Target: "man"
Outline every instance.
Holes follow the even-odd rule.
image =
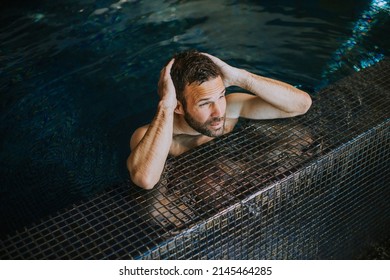
[[[238,68],[232,67],[216,57],[195,51],[187,51],[176,55],[162,70],[158,85],[158,91],[160,98],[155,117],[151,123],[137,129],[132,136],[130,142],[131,153],[127,160],[127,165],[132,181],[137,185],[145,189],[152,189],[161,177],[168,154],[176,156],[221,135],[231,132],[238,121],[239,117],[254,119],[267,119],[291,117],[303,114],[311,107],[311,99],[308,94],[292,86],[282,82],[260,76]],[[235,85],[255,94],[239,93],[232,93],[225,96],[225,88]]]

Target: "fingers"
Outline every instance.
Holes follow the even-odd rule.
[[[172,59],[167,63],[165,67],[162,68],[161,72],[161,76],[163,76],[168,74],[170,77],[170,72],[173,64],[174,62],[174,58]]]
[[[217,66],[220,69],[224,85],[227,87],[234,85],[235,85],[235,81],[234,80],[237,75],[237,68],[231,66],[222,60],[216,57],[206,53],[201,53],[203,54],[211,59]]]
[[[175,59],[173,58],[172,58],[165,67],[168,71],[169,69],[169,73],[171,69]]]
[[[160,73],[160,78],[158,84],[158,93],[161,99],[168,97],[166,96],[172,96],[172,100],[173,98],[175,102],[176,100],[176,95],[175,90],[172,79],[170,73],[172,66],[174,62],[174,59],[171,59],[167,64],[165,67],[163,67]]]
[[[204,52],[200,53],[208,57],[215,62],[216,60],[220,60],[218,58],[207,53],[202,53]]]
[[[215,64],[221,68],[225,66],[226,64],[225,62],[218,58],[214,56],[207,53],[201,53],[204,55],[210,58]]]

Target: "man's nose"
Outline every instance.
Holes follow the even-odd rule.
[[[210,116],[215,117],[220,117],[221,115],[222,109],[221,111],[221,107],[216,101],[214,104],[213,102],[212,111],[212,115]]]

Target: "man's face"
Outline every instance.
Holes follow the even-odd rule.
[[[225,88],[221,78],[219,77],[205,82],[200,85],[194,84],[185,87],[184,94],[186,100],[186,104],[184,117],[189,126],[200,133],[212,137],[221,136],[224,132],[226,108]]]

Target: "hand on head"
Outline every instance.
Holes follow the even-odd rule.
[[[220,59],[216,57],[206,53],[201,53],[208,57],[219,67],[222,74],[223,84],[224,82],[225,87],[234,86],[232,85],[237,85],[236,82],[240,73],[240,69],[231,66],[226,63]]]
[[[160,97],[160,99],[163,103],[164,106],[168,108],[175,109],[177,105],[176,93],[174,85],[170,74],[172,66],[174,62],[174,59],[171,59],[168,64],[161,70],[160,77],[158,84],[158,93]]]

